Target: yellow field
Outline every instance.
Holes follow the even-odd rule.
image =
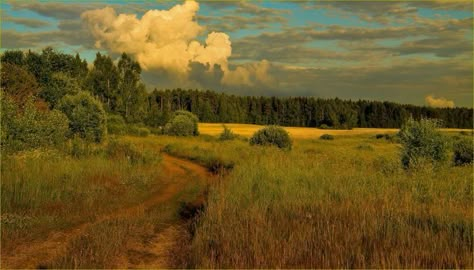
[[[337,130],[325,129],[302,127],[284,127],[290,134],[294,138],[302,139],[317,138],[323,134],[340,135],[357,135],[366,134],[389,133],[393,133],[398,132],[398,129],[370,128],[355,128],[351,130]],[[254,132],[263,127],[262,125],[246,124],[229,123],[224,124],[235,133],[242,136],[250,137]],[[223,131],[222,123],[199,123],[199,130],[201,134],[213,135],[214,136],[219,134]],[[446,132],[473,131],[468,129],[440,129]]]

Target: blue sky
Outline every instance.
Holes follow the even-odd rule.
[[[268,1],[227,2],[204,1],[189,3],[182,1],[102,1],[86,2],[24,1],[16,2],[2,1],[2,51],[16,49],[37,51],[49,45],[66,53],[78,52],[91,64],[98,50],[114,57],[124,51],[136,58],[144,68],[143,77],[149,89],[181,87],[202,88],[244,95],[310,96],[384,100],[421,105],[439,105],[443,100],[452,101],[458,106],[472,107],[472,1],[379,2],[301,1],[296,2]],[[127,24],[119,24],[124,17],[130,20]],[[432,104],[433,98],[441,101]],[[162,10],[156,14],[150,10]],[[128,40],[131,36],[138,40]]]

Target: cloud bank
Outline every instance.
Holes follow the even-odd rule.
[[[264,83],[269,81],[266,71],[268,70],[268,62],[264,61],[250,66],[240,66],[233,70],[229,69],[228,60],[232,53],[232,48],[229,36],[222,32],[212,32],[208,34],[203,45],[197,40],[204,30],[195,20],[199,5],[196,1],[187,1],[180,5],[177,5],[168,10],[149,10],[140,19],[134,14],[117,14],[113,8],[107,7],[83,12],[81,16],[83,22],[95,39],[95,47],[106,49],[114,53],[126,52],[134,56],[144,70],[166,72],[171,76],[183,79],[188,79],[193,67],[192,63],[198,63],[208,67],[208,72],[212,73],[217,66],[223,71],[222,84],[233,85],[243,84],[252,85],[256,81]]]
[[[455,105],[453,101],[442,98],[444,97],[437,98],[431,95],[429,95],[425,97],[425,101],[428,106],[438,108],[453,108]]]

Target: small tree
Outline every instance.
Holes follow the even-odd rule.
[[[446,160],[448,152],[448,141],[437,129],[440,125],[440,121],[433,119],[421,119],[419,122],[410,117],[402,127],[399,133],[402,146],[401,160],[404,167],[407,168],[413,165],[417,165],[420,161],[425,160],[438,163]]]
[[[233,140],[236,136],[232,131],[231,129],[227,128],[227,126],[225,125],[223,125],[223,132],[220,134],[219,139],[220,140],[222,141],[227,140]]]
[[[198,120],[197,116],[188,111],[184,111],[180,110],[175,112],[174,113],[170,120],[165,127],[165,133],[169,135],[180,136],[195,136],[199,135],[198,128]]]
[[[1,101],[1,113],[2,117],[1,126],[1,142],[2,150],[13,151],[23,150],[32,148],[54,146],[58,146],[64,142],[68,128],[68,118],[61,112],[56,110],[50,111],[49,110],[43,111],[38,110],[35,105],[32,98],[28,99],[24,105],[23,111],[18,106],[11,97],[3,93],[0,97]]]
[[[285,149],[291,149],[292,143],[289,135],[287,131],[280,127],[276,126],[268,126],[261,129],[254,133],[250,140],[250,145],[274,145],[280,148]]]
[[[66,114],[70,121],[69,126],[71,133],[80,135],[80,137],[90,141],[100,142],[103,138],[106,132],[106,114],[101,103],[87,92],[82,91],[75,95],[67,95],[59,102],[59,109]]]
[[[460,138],[455,142],[453,147],[454,153],[454,163],[457,167],[458,166],[466,164],[471,164],[473,161],[474,150],[472,137],[468,139],[464,138]]]
[[[40,97],[42,98],[50,104],[50,108],[55,108],[62,98],[67,95],[75,95],[81,90],[78,82],[65,73],[58,72],[52,74],[50,79],[44,87],[40,93]]]

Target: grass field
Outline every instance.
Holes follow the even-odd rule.
[[[118,136],[119,143],[134,146],[138,154],[109,151],[106,145],[98,146],[95,152],[76,158],[58,151],[39,150],[2,158],[2,267],[107,268],[141,267],[164,268],[176,267],[211,268],[473,268],[473,166],[454,167],[450,162],[436,168],[429,165],[412,170],[403,170],[400,161],[400,145],[389,140],[375,138],[374,134],[393,133],[397,130],[374,129],[326,130],[303,128],[287,128],[294,141],[293,150],[286,151],[271,147],[250,146],[246,137],[228,141],[219,141],[216,135],[222,131],[222,124],[200,124],[201,137],[150,136],[146,137]],[[183,202],[195,201],[204,194],[208,194],[205,210],[198,219],[182,220],[179,214]],[[225,124],[237,134],[248,137],[260,126]],[[335,135],[334,141],[319,140],[319,136],[326,133]],[[160,155],[160,149],[172,156],[183,158],[190,161]],[[219,176],[212,176],[196,164],[200,164]],[[451,129],[449,134],[470,137]]]
[[[374,134],[384,134],[386,133],[391,134],[396,133],[399,129],[390,129],[368,128],[355,128],[351,130],[320,129],[318,128],[294,127],[284,127],[294,139],[305,139],[318,138],[323,134],[340,135],[351,135]],[[226,123],[225,125],[235,133],[242,136],[250,137],[254,132],[263,127],[260,125],[246,124]],[[214,136],[220,134],[223,128],[221,123],[199,123],[199,129],[202,134],[212,135]],[[467,131],[471,132],[471,130],[465,129],[440,129],[446,132],[452,132]]]

